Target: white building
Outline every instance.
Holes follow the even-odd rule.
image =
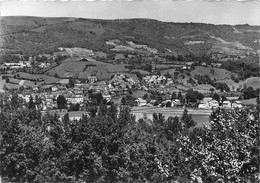
[[[243,107],[241,102],[239,101],[234,101],[236,102],[232,103],[232,108],[242,108]]]
[[[111,101],[111,95],[103,95],[103,100],[104,98],[107,102]]]
[[[137,103],[138,108],[139,107],[146,106],[147,105],[147,101],[141,98],[139,98],[135,100]]]
[[[206,102],[201,102],[198,106],[199,109],[210,109],[210,107],[208,103]]]
[[[229,110],[232,106],[230,101],[224,101],[222,104],[223,108],[228,108]]]

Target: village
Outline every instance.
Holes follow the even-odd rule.
[[[189,102],[187,98],[187,90],[179,89],[175,87],[176,85],[174,80],[171,76],[154,74],[144,75],[137,77],[135,74],[118,72],[112,76],[110,80],[100,80],[93,74],[86,77],[86,79],[80,79],[68,77],[58,78],[42,75],[42,77],[34,78],[34,75],[29,73],[36,68],[44,69],[52,67],[53,63],[47,60],[54,60],[49,54],[37,56],[38,60],[42,57],[48,58],[44,62],[37,62],[35,58],[29,58],[29,61],[20,61],[16,63],[2,63],[1,68],[2,74],[0,82],[15,86],[11,91],[6,86],[2,87],[1,92],[10,100],[14,90],[24,102],[24,104],[29,103],[31,99],[36,104],[36,108],[43,112],[50,111],[57,112],[62,117],[68,112],[71,119],[79,119],[85,114],[89,114],[88,107],[91,102],[91,94],[100,94],[101,98],[108,104],[116,104],[119,106],[123,100],[135,110],[135,107],[150,107],[171,108],[173,110],[185,107],[200,110],[211,110],[220,106],[228,109],[244,107],[237,96],[229,97],[225,97],[225,100],[219,100],[212,98],[212,92],[203,93],[203,97],[199,99],[194,99],[197,101]],[[69,54],[62,49],[58,53],[54,54],[54,58],[63,57],[74,57],[73,53]],[[64,97],[66,101],[62,108],[58,106],[57,98],[60,96]],[[185,64],[178,68],[184,70],[191,69],[193,62],[186,62]],[[89,51],[86,58],[83,56],[79,59],[93,59],[93,52]],[[212,66],[215,67],[220,67],[219,63]],[[28,74],[32,78],[28,80]],[[202,62],[203,67],[207,64]],[[25,72],[28,72],[26,76]]]

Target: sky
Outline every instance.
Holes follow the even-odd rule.
[[[168,22],[197,22],[219,24],[241,24],[260,25],[260,0],[250,1],[244,2],[244,0],[215,0],[194,0],[196,1],[186,0],[121,0],[107,1],[99,0],[95,1],[75,0],[65,1],[67,0],[53,1],[42,1],[44,0],[36,1],[32,0],[22,1],[20,0],[16,1],[4,0],[1,4],[1,16],[30,16],[53,17],[78,17],[85,18],[108,19],[140,18],[148,18]]]

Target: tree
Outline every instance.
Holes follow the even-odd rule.
[[[189,102],[196,103],[198,99],[199,100],[203,100],[204,96],[203,94],[198,92],[199,91],[194,91],[191,89],[190,88],[187,92],[186,97],[187,102]]]
[[[214,77],[215,71],[214,69],[210,69],[210,72]]]
[[[71,104],[71,105],[68,110],[69,111],[79,111],[80,107],[80,104],[78,103],[74,104]]]
[[[107,108],[107,104],[106,100],[102,100],[104,101],[100,103],[102,104],[99,105],[99,111],[98,115],[101,116],[106,116],[108,111]]]
[[[103,97],[101,93],[97,93],[96,96],[97,103],[98,105],[103,101]]]
[[[224,109],[218,109],[212,113],[209,127],[204,127],[204,133],[198,134],[196,143],[192,143],[191,139],[184,135],[180,140],[180,144],[182,144],[182,152],[187,155],[190,163],[196,176],[201,177],[204,182],[215,182],[219,181],[224,182],[259,182],[259,155],[260,145],[258,140],[259,136],[259,132],[258,123],[259,117],[257,117],[247,110],[237,111],[227,111]]]
[[[124,105],[126,105],[126,98],[124,96],[121,100],[121,104]]]
[[[28,108],[31,109],[35,109],[35,102],[34,104],[33,99],[31,95],[30,96],[29,103],[28,104]]]
[[[216,93],[214,93],[212,97],[212,99],[218,101],[219,103],[220,99],[220,96]]]
[[[153,113],[153,122],[156,126],[161,127],[162,127],[165,120],[165,118],[161,113],[157,114],[158,113]]]
[[[210,88],[210,92],[213,93],[215,89],[214,88]]]
[[[103,97],[101,93],[90,93],[89,96],[90,100],[91,98],[92,103],[97,103],[98,106],[103,100]]]
[[[196,122],[192,119],[192,117],[190,113],[189,115],[187,109],[185,109],[182,115],[181,121],[182,121],[184,128],[189,129],[191,127],[192,127],[196,126]]]
[[[69,83],[67,84],[67,88],[72,88],[76,85],[75,84],[74,80],[70,79],[69,78]]]
[[[68,124],[70,120],[69,118],[69,114],[67,112],[63,117],[62,119],[64,123],[64,124]]]
[[[98,110],[99,109],[95,106],[91,106],[88,110],[90,112],[90,116],[93,117],[95,117]]]
[[[166,107],[171,107],[171,103],[172,105],[171,101],[169,101],[166,103]]]
[[[222,94],[221,99],[222,102],[227,101],[227,98],[223,95]]]
[[[21,98],[19,97],[17,93],[13,93],[11,97],[10,106],[12,108],[18,108],[22,106],[23,104],[23,102]]]
[[[170,131],[174,134],[177,135],[180,131],[181,133],[182,127],[181,121],[180,123],[178,116],[177,118],[177,116],[173,117],[171,116],[167,119],[166,124],[166,129]]]
[[[177,92],[172,92],[171,99],[172,100],[176,99],[177,98],[176,93]]]
[[[4,92],[5,91],[9,90],[8,89],[5,84],[3,87]]]
[[[183,97],[181,91],[179,91],[178,94],[178,101],[179,99],[182,104],[183,102]]]
[[[145,93],[142,98],[142,99],[146,100],[148,98],[148,94],[146,93]]]
[[[255,98],[257,96],[257,92],[258,91],[254,90],[255,89],[251,86],[247,87],[244,87],[242,90],[243,94],[243,98],[246,99]]]
[[[67,101],[65,97],[63,95],[59,95],[57,98],[57,105],[58,109],[65,109],[67,106]]]
[[[9,83],[10,81],[10,80],[7,76],[5,80],[6,80],[6,83]]]

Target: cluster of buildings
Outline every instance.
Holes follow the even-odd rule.
[[[17,63],[8,63],[6,62],[1,65],[1,68],[4,69],[10,69],[10,70],[14,69],[18,69],[27,67],[31,67],[31,61],[20,61]]]
[[[19,97],[23,98],[25,102],[29,102],[31,96],[34,102],[38,99],[40,99],[40,104],[38,105],[42,110],[53,109],[57,109],[57,99],[59,95],[64,96],[67,101],[67,106],[69,107],[74,104],[78,104],[83,107],[89,100],[88,93],[101,93],[103,98],[108,102],[112,100],[113,98],[122,94],[129,94],[129,90],[130,90],[140,82],[132,77],[125,74],[117,74],[109,81],[102,81],[98,82],[96,76],[89,76],[85,83],[75,79],[74,87],[68,88],[68,86],[70,79],[63,79],[55,84],[45,85],[39,85],[36,90],[33,91],[27,90],[19,93]]]
[[[238,97],[227,97],[227,100],[222,102],[222,107],[228,109],[241,108],[243,107],[241,102],[239,100],[238,102]],[[201,100],[199,105],[198,106],[199,109],[214,109],[220,106],[219,102],[215,100],[213,100],[210,96],[209,98],[205,98],[202,100]]]
[[[147,84],[145,85],[152,86],[162,84],[169,85],[173,83],[173,79],[169,78],[164,77],[166,76],[152,75],[148,75],[144,77],[143,76],[143,81]]]

